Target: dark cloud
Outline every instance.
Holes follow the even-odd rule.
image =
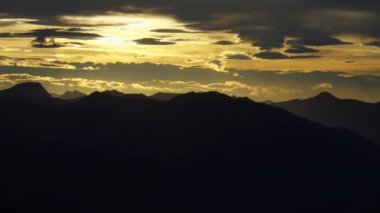
[[[311,48],[304,46],[301,45],[297,46],[293,46],[286,50],[285,52],[287,53],[296,54],[311,53],[315,53],[319,52],[319,50]]]
[[[232,60],[251,60],[253,59],[249,56],[244,54],[236,54],[232,55],[227,55],[226,58]]]
[[[375,42],[371,42],[364,45],[373,46],[380,47],[380,41],[373,41]]]
[[[221,40],[216,42],[213,44],[220,45],[234,45],[235,43],[235,42],[227,40]]]
[[[254,55],[254,56],[261,59],[280,60],[283,59],[289,59],[289,56],[286,55],[282,53],[276,52],[261,52]]]
[[[219,70],[223,70],[223,69],[225,65],[223,61],[216,59],[217,60],[212,60],[208,62],[208,64],[215,65]]]
[[[344,34],[351,34],[380,39],[380,20],[379,16],[380,6],[380,1],[374,0],[256,0],[238,0],[234,1],[228,0],[156,0],[147,1],[135,0],[70,0],[62,1],[40,0],[3,0],[0,9],[0,13],[6,13],[16,17],[36,18],[41,22],[54,23],[58,25],[68,25],[58,18],[59,15],[82,15],[105,14],[109,12],[148,13],[171,16],[186,23],[192,23],[187,26],[203,30],[221,30],[236,33],[245,41],[249,42],[263,50],[283,47],[285,39],[289,37],[300,39],[300,44],[313,46],[349,44],[345,42],[334,40],[336,36]],[[309,37],[317,37],[317,40]]]
[[[0,33],[0,38],[12,38],[13,37],[11,33]]]
[[[93,39],[101,37],[99,34],[83,32],[75,30],[75,28],[63,29],[65,28],[52,28],[50,29],[41,29],[33,30],[28,32],[20,33],[0,33],[0,38],[31,38],[35,37],[37,39],[36,40],[44,38],[61,38],[76,39],[80,39],[84,40],[89,39]]]
[[[303,38],[289,42],[289,43],[293,44],[313,46],[320,46],[337,45],[346,45],[351,44],[353,43],[343,41],[339,39],[332,37],[306,37],[308,38]]]
[[[62,43],[58,43],[52,38],[53,39],[48,39],[45,37],[37,37],[36,39],[32,41],[32,47],[37,48],[58,48],[63,47],[66,45]]]
[[[289,56],[285,54],[278,52],[274,52],[264,51],[266,52],[261,52],[254,55],[256,57],[261,59],[274,60],[291,59],[308,59],[319,58],[322,56],[316,55],[309,55],[293,56]]]
[[[39,36],[31,42],[32,46],[32,47],[37,48],[58,48],[65,47],[71,45],[83,45],[83,43],[79,42],[56,42],[54,38],[51,38],[49,39],[45,37],[41,36]]]
[[[52,38],[61,38],[80,39],[93,39],[101,37],[99,34],[83,32],[79,31],[74,31],[75,28],[63,29],[59,28],[56,28],[52,29],[39,29],[24,33],[13,34],[14,37],[31,37]]]
[[[155,38],[141,38],[143,39],[138,39],[133,41],[137,43],[137,44],[144,45],[172,45],[176,44],[175,42],[165,41]]]
[[[156,30],[152,30],[152,32],[161,33],[169,33],[167,34],[171,33],[176,34],[178,33],[179,34],[183,33],[181,34],[186,33],[192,33],[194,32],[178,29],[154,29]]]
[[[82,40],[93,39],[101,37],[100,35],[92,33],[81,32],[82,29],[78,28],[71,28],[67,29],[57,28],[50,29],[38,29],[23,33],[0,33],[0,38],[34,38],[31,43],[32,47],[37,48],[59,48],[64,47],[70,45],[82,45],[82,42],[56,42],[56,38],[80,39]]]

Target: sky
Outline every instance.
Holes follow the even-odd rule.
[[[60,94],[68,90],[78,90],[88,93],[98,90],[117,90],[127,93],[143,93],[148,95],[159,92],[182,93],[192,91],[217,91],[236,96],[246,96],[254,100],[263,101],[267,100],[280,101],[297,98],[307,98],[326,90],[342,98],[352,98],[370,102],[380,102],[380,15],[380,2],[376,0],[198,0],[70,0],[63,1],[43,0],[2,0],[0,11],[0,90],[22,82],[31,81],[41,82],[50,92]]]

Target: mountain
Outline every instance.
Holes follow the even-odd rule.
[[[0,92],[0,98],[13,100],[30,101],[39,101],[49,99],[51,98],[51,96],[43,87],[40,83],[23,83],[15,86],[11,88],[1,91]]]
[[[282,109],[251,101],[247,98],[234,98],[218,93],[190,93],[177,96],[168,101],[158,101],[150,98],[133,95],[116,96],[98,92],[61,106],[40,104],[0,99],[0,109],[4,114],[0,123],[0,161],[2,170],[1,199],[0,212],[256,212],[280,212],[289,210],[296,212],[378,212],[380,205],[378,201],[380,191],[379,146],[347,130],[339,128],[329,128],[296,116]]]
[[[373,141],[380,143],[380,135],[379,131],[380,123],[380,105],[378,104],[367,103],[355,100],[343,100],[336,97],[329,93],[325,92],[311,98],[304,100],[294,100],[278,103],[274,103],[273,105],[283,108],[295,114],[323,124],[332,127],[343,127],[360,134]]]
[[[159,92],[161,93],[157,93],[151,96],[149,96],[153,99],[163,101],[168,101],[172,99],[177,96],[181,95],[182,94],[174,93],[163,93]]]
[[[73,100],[82,98],[86,96],[87,95],[83,93],[78,91],[66,91],[66,92],[58,97],[59,98],[65,100]]]
[[[113,96],[124,96],[125,94],[119,91],[115,90],[108,90],[100,93],[105,94]]]

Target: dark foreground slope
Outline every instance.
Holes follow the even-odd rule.
[[[378,104],[367,103],[355,100],[346,100],[340,99],[328,93],[324,92],[315,97],[304,100],[295,100],[279,103],[275,103],[274,105],[285,109],[295,114],[309,119],[313,121],[322,123],[324,125],[335,127],[342,127],[358,133],[367,138],[380,144],[380,105]]]
[[[0,152],[2,173],[1,190],[1,212],[177,212],[269,212],[275,211],[336,212],[378,212],[380,205],[378,201],[380,188],[379,160],[379,147],[356,135],[344,130],[327,128],[296,117],[284,110],[253,102],[247,99],[235,99],[218,93],[188,94],[178,96],[167,102],[157,101],[137,95],[114,96],[102,93],[96,93],[75,102],[59,106],[51,106],[0,100],[0,109],[4,115],[0,124],[1,143]]]

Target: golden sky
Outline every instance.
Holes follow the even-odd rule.
[[[312,49],[309,53],[286,53],[292,47],[285,42],[283,48],[275,48],[270,51],[282,54],[279,59],[267,58],[262,58],[256,55],[262,51],[255,44],[240,39],[238,34],[223,31],[198,30],[187,27],[187,23],[182,23],[168,16],[113,14],[112,15],[84,16],[63,16],[59,19],[69,26],[64,27],[58,26],[41,26],[32,19],[19,18],[15,19],[6,18],[0,19],[0,32],[14,34],[8,36],[4,35],[0,40],[1,56],[16,58],[39,58],[49,61],[112,63],[116,62],[131,63],[140,63],[149,62],[161,64],[172,64],[180,66],[198,66],[209,67],[218,71],[225,71],[229,69],[250,70],[271,70],[290,71],[294,70],[311,71],[315,70],[324,71],[345,71],[357,74],[378,74],[380,65],[380,47],[364,45],[372,39],[346,35],[338,37],[341,41],[349,43],[340,45],[312,46],[306,47]],[[62,34],[48,33],[46,37],[46,46],[38,48],[31,46],[40,29],[45,30],[53,30],[95,34],[99,37],[87,38]],[[16,35],[36,31],[35,35]],[[221,66],[215,66],[213,62],[217,60],[221,62]],[[37,66],[36,62],[31,61],[30,66]],[[63,44],[55,48],[48,45]],[[1,63],[9,65],[9,60]],[[26,61],[21,66],[29,66]],[[48,44],[52,38],[55,43]],[[287,41],[293,39],[289,37]]]
[[[380,22],[378,14],[378,4],[368,0],[359,5],[351,3],[343,9],[337,4],[305,5],[297,0],[299,4],[295,6],[288,0],[282,2],[275,0],[271,3],[257,0],[252,1],[244,0],[233,3],[222,0],[220,5],[214,5],[212,0],[206,0],[203,5],[197,1],[184,1],[182,5],[170,0],[164,1],[160,4],[149,1],[144,2],[111,0],[109,4],[99,1],[99,5],[93,8],[88,0],[79,0],[74,9],[75,1],[54,4],[45,0],[26,1],[22,0],[10,1],[6,0],[4,9],[0,9],[0,64],[3,68],[2,74],[15,74],[10,71],[22,74],[22,68],[59,70],[60,75],[50,76],[57,79],[67,72],[86,72],[87,80],[110,81],[118,81],[111,72],[99,74],[99,70],[108,70],[106,64],[152,64],[170,66],[175,66],[179,71],[183,69],[201,69],[227,76],[220,82],[212,79],[207,83],[221,83],[231,85],[233,81],[242,84],[242,79],[245,72],[268,72],[283,76],[292,73],[302,73],[306,75],[316,72],[330,73],[347,80],[356,76],[366,76],[377,81],[380,74],[380,30],[375,29]],[[281,86],[282,91],[293,91],[292,95],[277,94],[273,99],[280,99],[298,97],[300,93],[295,92],[310,90],[302,96],[311,95],[313,90],[320,85],[326,85],[320,90],[337,90],[327,78],[305,88],[296,88],[290,84]],[[357,94],[351,91],[352,97],[375,101],[380,95]],[[167,87],[157,87],[154,91],[167,91],[174,92],[183,90]],[[169,79],[159,75],[148,79],[163,82]],[[257,87],[261,82],[243,82],[249,87]],[[277,87],[274,80],[273,85],[269,82],[265,84],[265,88]],[[194,79],[187,79],[199,83],[201,77],[194,75]],[[348,86],[342,96],[349,97]],[[271,98],[270,96],[255,96],[260,99]],[[24,9],[15,6],[14,2],[20,3]],[[241,94],[254,97],[254,92]],[[27,7],[35,8],[35,12],[26,10]],[[66,85],[55,92],[70,88]],[[372,93],[379,91],[375,84]],[[136,85],[142,83],[135,80],[135,87],[142,89]],[[147,87],[155,88],[151,82]],[[231,93],[228,89],[221,92]],[[206,90],[215,88],[202,87]],[[237,79],[228,79],[232,76]]]

